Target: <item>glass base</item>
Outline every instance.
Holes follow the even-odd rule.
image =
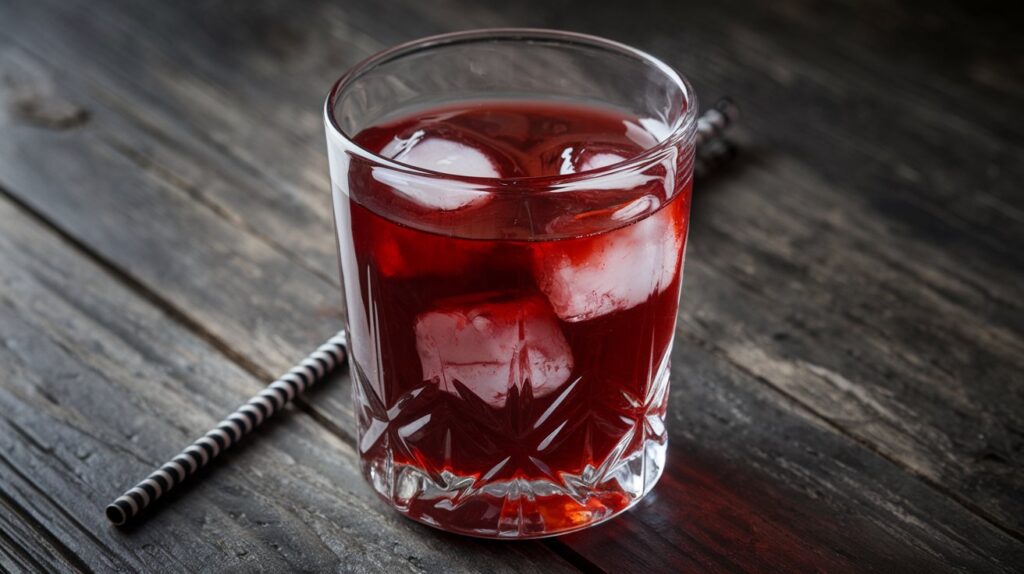
[[[581,475],[563,474],[561,484],[546,480],[526,480],[492,481],[479,488],[474,478],[443,472],[439,481],[415,466],[402,464],[394,465],[385,460],[363,460],[363,471],[379,495],[403,514],[417,521],[446,531],[483,538],[524,539],[547,537],[575,531],[601,523],[629,509],[653,488],[663,472],[667,444],[665,436],[649,438],[632,452],[610,457],[601,468],[587,467]]]
[[[408,443],[408,436],[424,429],[431,416],[423,417],[403,426],[387,419],[401,411],[402,401],[389,411],[374,415],[372,404],[379,403],[370,396],[373,391],[363,369],[355,361],[356,403],[361,406],[360,433],[361,469],[373,488],[385,501],[410,518],[445,531],[484,538],[515,539],[538,538],[568,533],[601,523],[627,510],[653,489],[664,469],[667,446],[667,434],[664,423],[669,387],[669,355],[668,351],[656,369],[644,397],[630,398],[631,411],[614,411],[630,428],[620,430],[615,442],[600,463],[587,464],[580,472],[551,471],[548,476],[523,477],[519,472],[509,473],[512,478],[494,478],[502,463],[482,476],[457,474],[446,468],[428,469],[417,464],[419,457]],[[569,395],[572,389],[567,389],[561,399]]]

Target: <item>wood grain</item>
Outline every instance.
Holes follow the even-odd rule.
[[[0,5],[1,30],[0,183],[168,314],[261,379],[286,367],[333,330],[336,276],[322,139],[319,105],[330,79],[363,55],[398,41],[460,27],[520,24],[566,27],[606,35],[653,51],[688,73],[705,100],[730,92],[744,103],[744,163],[697,190],[672,405],[672,491],[692,491],[707,507],[657,491],[657,500],[607,527],[553,544],[582,564],[617,569],[630,560],[657,567],[655,556],[709,569],[885,569],[903,561],[941,569],[1000,570],[1020,562],[1022,465],[1022,284],[1021,122],[1013,120],[1021,89],[1008,21],[964,19],[957,7],[801,2],[637,5],[634,13],[548,1],[505,4],[313,2],[296,11],[283,2],[165,4],[136,2],[101,10],[90,3],[40,1]],[[351,428],[343,379],[302,408],[340,437]]]
[[[716,349],[687,333],[683,326],[673,357],[673,403],[667,426],[670,436],[670,460],[657,489],[630,514],[593,530],[564,537],[564,542],[610,573],[634,570],[780,572],[803,571],[849,572],[902,570],[908,566],[935,571],[1013,571],[1024,557],[1024,545],[939,492],[908,481],[902,468],[852,443],[797,401],[779,401],[776,392],[763,386]],[[702,280],[689,276],[691,285]]]
[[[545,571],[570,571],[568,565],[536,543],[509,548],[436,532],[406,520],[380,502],[361,478],[352,449],[305,414],[292,409],[259,431],[259,436],[223,456],[202,478],[171,494],[148,520],[124,532],[108,525],[102,511],[110,499],[263,385],[257,380],[133,292],[6,201],[0,199],[0,286],[0,359],[6,370],[0,393],[0,520],[21,523],[19,528],[4,529],[3,547],[23,564],[74,570],[196,571],[247,568],[282,571]]]
[[[145,133],[146,126],[130,124],[94,99],[81,98],[72,105],[90,110],[90,121],[71,130],[55,130],[29,122],[12,113],[0,115],[5,137],[0,140],[0,158],[9,188],[28,191],[20,199],[38,210],[47,204],[54,209],[47,217],[66,220],[64,231],[113,263],[114,272],[132,282],[166,310],[262,379],[271,379],[289,368],[296,358],[337,330],[339,323],[338,296],[325,279],[298,264],[266,238],[224,219],[219,213],[196,199],[189,188],[166,172],[139,161],[128,142],[143,150],[161,141]],[[38,94],[39,98],[65,98],[59,94],[68,86],[56,84],[57,71],[40,66],[40,61],[27,52],[8,43],[0,45],[0,66],[20,91]],[[335,418],[348,421],[347,392],[318,394],[318,402],[325,410],[341,413]],[[38,180],[38,173],[49,173],[54,179]]]

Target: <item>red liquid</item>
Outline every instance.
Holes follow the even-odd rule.
[[[621,180],[630,189],[595,189],[530,195],[551,182],[535,178],[600,167],[640,153],[655,140],[638,129],[635,119],[597,108],[533,103],[486,104],[435,110],[361,132],[355,139],[363,148],[430,169],[519,178],[497,197],[406,184],[355,161],[349,171],[350,200],[337,205],[353,353],[357,365],[356,396],[363,468],[386,498],[410,516],[451,530],[484,535],[538,535],[566,531],[616,513],[638,496],[615,480],[566,487],[567,481],[585,480],[644,448],[646,441],[664,445],[663,417],[668,388],[666,365],[675,325],[690,196],[689,173],[677,166],[655,165],[642,177]],[[417,468],[437,488],[457,489],[454,476],[476,481],[460,495],[445,500],[407,486],[396,490],[394,473],[406,466]],[[536,487],[540,480],[558,488]]]

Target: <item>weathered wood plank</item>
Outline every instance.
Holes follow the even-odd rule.
[[[1003,257],[1019,257],[1005,246],[1024,241],[1019,225],[992,226],[994,222],[1020,223],[1022,215],[1014,181],[1022,175],[1018,157],[1024,125],[1015,120],[1016,98],[977,79],[982,68],[1005,68],[1008,88],[1023,68],[1009,47],[1022,44],[1011,19],[993,13],[970,13],[952,3],[929,3],[926,9],[891,3],[832,2],[809,5],[799,1],[764,3],[730,0],[711,8],[694,2],[659,6],[661,17],[642,26],[625,26],[613,11],[596,9],[579,12],[568,4],[523,3],[500,7],[503,16],[534,14],[531,23],[548,24],[573,18],[583,28],[656,48],[690,74],[701,93],[729,92],[743,98],[747,123],[763,145],[808,159],[819,173],[842,182],[850,191],[902,203],[926,221],[940,211],[967,237],[977,238]],[[984,42],[973,31],[988,28]],[[640,2],[638,11],[656,3]],[[930,50],[941,41],[943,50]]]
[[[1015,529],[1012,468],[1019,468],[1020,432],[1005,426],[1020,394],[999,394],[1012,380],[1013,354],[1020,340],[1019,271],[978,224],[992,209],[963,221],[960,213],[1000,204],[1000,195],[964,198],[970,205],[940,203],[958,188],[932,178],[913,181],[901,167],[905,152],[920,137],[963,137],[963,122],[943,127],[941,113],[916,114],[897,126],[901,137],[877,142],[882,126],[860,130],[842,106],[861,98],[895,116],[936,94],[881,92],[866,85],[866,73],[844,67],[825,74],[836,55],[807,50],[807,38],[779,46],[750,31],[750,26],[706,7],[678,7],[654,27],[635,28],[591,11],[586,28],[668,54],[694,77],[703,93],[743,93],[751,140],[777,150],[740,172],[740,184],[729,178],[698,200],[684,305],[684,328],[743,368],[801,401],[830,423],[932,481],[945,484],[1003,524]],[[305,206],[326,184],[316,107],[322,90],[309,87],[348,65],[350,36],[332,34],[333,25],[371,29],[387,42],[462,24],[491,24],[501,19],[481,8],[459,17],[456,3],[417,18],[394,18],[395,32],[371,23],[367,6],[317,6],[303,15],[260,3],[243,26],[210,6],[199,6],[206,18],[183,12],[171,25],[109,13],[96,20],[72,13],[53,47],[34,46],[57,61],[74,61],[100,81],[69,81],[76,96],[88,90],[109,109],[93,113],[109,133],[98,137],[164,177],[180,176],[169,185],[203,199],[236,227],[253,223],[284,252],[300,254],[313,273],[333,265],[333,244],[312,239],[330,234],[328,211]],[[59,221],[160,294],[165,291],[141,257],[112,247],[118,240],[81,229],[87,215],[61,211]],[[522,8],[538,23],[554,25],[568,17],[571,8],[547,4]],[[259,357],[267,345],[239,339],[227,329],[217,332],[245,357]],[[197,297],[205,307],[221,304],[190,285],[171,299],[189,308]],[[125,36],[97,43],[112,19]],[[208,57],[225,44],[223,34],[233,39],[222,65]],[[287,232],[292,220],[311,226],[310,234]],[[283,343],[299,354],[311,344],[287,338]],[[931,159],[923,152],[912,158],[919,174]],[[953,238],[952,247],[935,243],[935,236]],[[970,119],[990,127],[991,120],[971,114]],[[287,189],[286,205],[272,198]],[[141,25],[152,34],[127,34]],[[76,53],[90,53],[94,59],[72,59]],[[1013,174],[1004,157],[995,162]],[[145,56],[125,62],[125,53]],[[902,68],[883,75],[892,80]],[[808,127],[807,110],[816,121]]]
[[[440,533],[401,518],[377,499],[360,475],[352,448],[304,414],[291,409],[212,467],[203,479],[187,487],[139,527],[123,531],[108,526],[102,510],[107,502],[263,385],[259,381],[122,284],[7,201],[0,199],[0,360],[6,374],[0,386],[0,516],[17,513],[22,529],[4,531],[27,542],[18,557],[54,569],[169,571],[223,570],[232,568],[290,571],[570,571],[569,566],[537,543],[504,547]]]
[[[58,572],[80,572],[85,569],[73,567],[58,549],[36,529],[26,526],[27,520],[13,500],[5,497],[0,499],[0,572],[33,572],[42,574],[49,571]],[[3,484],[9,484],[13,478],[0,470],[0,478]]]
[[[1021,464],[1021,434],[1004,414],[1022,408],[1023,397],[1000,390],[1017,382],[1024,314],[1018,302],[1021,277],[1014,250],[999,247],[1018,238],[1005,233],[991,208],[1010,201],[1004,172],[1021,175],[1006,151],[994,159],[1004,177],[996,181],[981,172],[971,181],[973,157],[959,147],[919,152],[914,143],[924,137],[971,142],[980,151],[998,149],[996,119],[1005,113],[1006,102],[989,96],[993,104],[956,112],[965,118],[953,123],[943,111],[973,95],[942,82],[940,91],[923,85],[931,68],[903,79],[906,68],[863,57],[859,67],[835,67],[835,51],[808,57],[814,18],[804,21],[784,9],[757,11],[777,28],[792,24],[801,33],[780,43],[719,12],[681,7],[671,22],[686,22],[693,39],[678,40],[668,27],[635,31],[596,10],[583,23],[592,30],[673,53],[703,91],[743,93],[752,139],[775,150],[764,163],[769,173],[708,206],[713,223],[703,223],[698,211],[691,259],[719,276],[717,304],[703,309],[706,340],[719,342],[730,358],[934,484],[950,482],[949,493],[1020,535],[1022,510],[1014,492],[1022,486],[1011,469]],[[481,9],[462,17],[455,6],[419,12],[414,27],[374,26],[370,9],[356,3],[343,12],[329,4],[299,14],[273,2],[236,12],[201,4],[184,11],[144,7],[114,22],[99,20],[90,32],[76,16],[64,54],[83,47],[97,52],[96,72],[111,74],[123,57],[124,45],[92,46],[103,26],[130,28],[151,15],[155,34],[125,36],[132,53],[145,52],[147,66],[112,78],[122,104],[140,116],[153,107],[148,123],[184,139],[193,156],[169,146],[145,145],[127,131],[120,143],[137,159],[209,201],[232,222],[252,222],[286,252],[299,255],[309,269],[322,272],[333,265],[332,244],[312,239],[330,233],[329,212],[316,204],[327,175],[319,145],[318,84],[366,52],[409,35],[434,32],[463,24],[492,25],[497,19]],[[846,112],[863,99],[882,110],[867,123]],[[538,9],[533,16],[548,26],[560,18],[560,8]],[[699,256],[704,234],[714,234],[712,256]],[[809,125],[799,119],[811,101],[819,121]],[[231,173],[242,171],[254,187],[233,186]],[[989,183],[978,194],[957,194],[973,181]],[[805,288],[758,291],[756,282]],[[964,166],[967,176],[946,173],[946,165]],[[203,142],[201,128],[214,131],[217,142]],[[768,305],[762,320],[743,320]],[[373,25],[373,38],[353,32]],[[288,209],[281,210],[281,190],[287,190]],[[769,227],[761,213],[779,214]],[[233,40],[226,54],[220,49],[226,36]],[[263,128],[257,141],[250,136],[254,125]],[[942,176],[928,172],[931,164],[942,167]],[[292,232],[293,221],[312,232]],[[208,57],[221,52],[219,64]]]
[[[859,231],[821,245],[816,238],[831,232],[833,218],[857,211],[857,201],[822,201],[830,185],[810,178],[799,198],[763,195],[787,173],[804,171],[801,165],[778,160],[750,163],[722,192],[700,199],[690,278],[701,277],[688,287],[695,304],[684,317],[684,328],[714,345],[737,364],[803,403],[847,433],[873,446],[961,500],[969,500],[997,516],[999,522],[1016,527],[1024,504],[1017,495],[1024,487],[1024,478],[1012,470],[1021,466],[1021,431],[1015,413],[1024,412],[1020,373],[1024,371],[1024,341],[1020,332],[988,320],[958,302],[983,295],[951,276],[933,273],[914,283],[902,272],[912,264],[894,260],[878,265],[888,255],[875,248],[877,222],[861,221]],[[922,246],[903,240],[908,258]],[[720,206],[733,204],[726,226]],[[710,260],[731,262],[717,267],[705,264]]]
[[[123,140],[130,128],[100,107],[90,109],[59,94],[62,89],[30,54],[4,43],[0,64],[9,79],[4,106],[0,107],[0,168],[4,172],[3,185],[27,191],[20,199],[37,210],[48,204],[57,209],[46,214],[56,220],[79,221],[64,229],[91,248],[99,251],[142,288],[161,300],[165,309],[190,325],[261,378],[270,378],[289,368],[295,360],[339,328],[338,293],[326,280],[298,264],[267,239],[234,225],[193,199],[189,191],[163,172],[139,165],[126,155]],[[89,109],[90,120],[72,128],[55,129],[52,121],[38,112],[27,118],[17,103],[28,97],[36,110]],[[337,420],[349,420],[346,390],[318,394],[320,408],[339,413]],[[36,179],[42,172],[54,177],[47,182]]]
[[[291,143],[303,140],[301,133],[307,133],[305,140],[317,140],[320,120],[308,90],[301,98],[308,103],[304,112],[294,104],[286,105],[283,112],[261,114],[260,122],[275,126],[272,133],[266,133],[255,150],[249,150],[250,140],[242,134],[230,135],[246,122],[236,119],[243,105],[226,99],[222,94],[220,106],[209,103],[209,94],[225,93],[226,89],[217,90],[214,86],[225,85],[241,94],[252,94],[250,108],[261,112],[275,107],[273,102],[289,102],[299,97],[295,85],[310,83],[330,72],[332,61],[322,55],[331,52],[323,47],[325,41],[330,40],[321,26],[295,18],[313,18],[280,11],[280,7],[271,4],[264,12],[246,12],[249,26],[236,26],[235,18],[209,13],[180,15],[166,27],[176,32],[184,20],[208,22],[207,27],[195,37],[185,36],[185,40],[172,45],[182,47],[174,59],[167,57],[147,69],[151,81],[141,82],[142,88],[132,87],[140,83],[133,80],[121,87],[125,93],[144,91],[139,97],[151,98],[162,94],[161,107],[195,125],[220,125],[226,139],[238,145],[232,150],[219,153],[228,156],[221,161],[228,161],[236,153],[256,153],[262,156],[258,164],[275,176],[273,181],[323,181],[325,169],[321,162],[310,165],[308,157],[323,158],[319,149],[312,152],[303,145],[294,153]],[[879,255],[887,264],[879,268],[875,261],[859,261],[845,269],[837,277],[853,276],[865,278],[857,293],[870,302],[895,297],[905,301],[921,297],[916,285],[924,279],[931,290],[938,291],[940,305],[943,299],[955,299],[954,312],[950,317],[937,313],[929,305],[907,309],[894,319],[907,323],[923,325],[922,332],[947,331],[956,327],[954,316],[975,317],[977,310],[992,309],[983,315],[987,320],[1005,325],[1016,331],[1021,322],[1019,309],[1011,291],[998,292],[1014,282],[1015,275],[1004,269],[999,275],[979,284],[978,280],[960,269],[961,265],[950,265],[946,249],[905,240],[906,229],[894,234],[886,229],[902,222],[873,214],[869,220],[884,222],[871,231],[880,235],[868,244],[879,250]],[[185,184],[188,189],[204,188],[202,193],[237,221],[259,221],[261,227],[275,223],[278,227],[297,221],[318,232],[309,233],[277,232],[271,234],[276,242],[293,252],[307,255],[311,249],[316,253],[305,262],[312,269],[323,269],[331,265],[333,247],[321,241],[315,249],[309,244],[310,238],[329,232],[329,219],[326,209],[306,210],[302,216],[289,212],[285,218],[268,197],[281,192],[272,190],[255,201],[239,201],[237,189],[233,195],[224,195],[232,187],[214,176],[212,181],[221,181],[219,185]],[[880,448],[890,456],[898,457],[907,455],[916,460],[908,460],[907,465],[934,481],[953,475],[966,466],[970,475],[963,482],[987,482],[971,478],[975,473],[983,476],[992,470],[971,461],[977,456],[978,448],[972,446],[951,454],[958,460],[948,465],[941,458],[932,464],[923,465],[918,460],[928,458],[929,453],[907,452],[906,444],[915,442],[913,437],[891,433],[884,436],[857,435],[864,440],[881,440]],[[852,219],[836,221],[834,214],[850,207],[849,201],[844,203],[846,192],[841,186],[835,186],[834,192],[812,208],[803,210],[813,219],[804,227],[836,234],[837,240],[815,237],[812,245],[820,246],[822,253],[841,253],[849,243],[863,238],[862,224],[851,224]],[[934,369],[922,364],[892,368],[890,378],[909,377],[924,385],[923,391],[928,392],[933,380],[944,377],[948,380],[951,371],[963,377],[973,376],[970,372],[956,373],[959,365],[957,355],[949,355],[950,366],[937,365]],[[749,222],[738,218],[727,205],[722,219],[724,228],[740,232],[736,249],[710,261],[710,265],[728,268],[729,263],[749,251],[752,245],[745,230]],[[250,53],[237,46],[228,55],[227,73],[218,75],[211,67],[208,56],[222,36],[232,30],[236,38],[240,36],[244,41],[239,44],[250,46]],[[277,36],[297,42],[300,46],[285,50],[285,39],[268,50],[269,54],[260,52],[256,39],[248,37],[274,26],[274,19],[282,20]],[[760,189],[762,196],[778,197],[766,190],[792,188],[795,184],[811,189],[820,180],[804,169],[805,177],[780,177]],[[182,170],[182,160],[166,152],[152,152],[160,157],[146,165],[163,166],[163,174],[197,171],[196,164]],[[804,282],[806,277],[789,269],[774,267],[771,279],[776,282],[797,280]],[[755,86],[737,92],[751,94],[751,105],[756,113],[761,102],[759,89]],[[986,460],[1008,460],[1013,449],[1000,446]],[[824,395],[828,390],[827,384],[815,383],[820,377],[805,377],[803,384],[818,385],[811,392]],[[958,432],[944,438],[945,443],[964,442],[976,435]],[[189,83],[189,91],[183,91],[176,79],[194,72],[199,79]],[[268,73],[289,73],[288,81],[268,86]],[[790,245],[806,238],[784,235],[788,230],[779,228],[781,243]],[[941,422],[924,427],[928,434],[946,434],[945,425]],[[766,109],[749,120],[754,124],[775,116]],[[326,16],[317,20],[337,24],[338,13],[327,10]],[[782,149],[813,137],[803,134],[793,142],[778,142]],[[810,283],[825,293],[835,292],[835,285],[814,283]],[[841,323],[841,331],[851,334],[853,340],[859,340],[855,328]],[[883,389],[881,398],[870,388],[865,391],[874,400],[884,400],[888,389]],[[303,41],[294,38],[300,30],[309,33],[310,40]],[[872,206],[854,205],[854,212],[871,212]],[[1005,517],[1017,515],[1013,506],[999,512]],[[1004,496],[990,497],[984,491],[977,496],[993,498],[992,503],[998,505]],[[885,365],[893,359],[873,357],[875,364]],[[188,104],[197,100],[206,103],[196,111]],[[857,376],[845,376],[854,386],[862,384]],[[714,78],[725,74],[713,66],[709,75]],[[823,416],[831,417],[835,414],[819,403]],[[729,76],[743,77],[744,68],[739,67]],[[895,402],[902,402],[903,394],[894,394],[890,399]],[[963,255],[955,261],[969,263],[974,259]],[[965,427],[974,425],[977,417],[968,417]],[[206,172],[200,181],[208,184],[211,176]],[[301,186],[295,193],[316,192]],[[274,90],[275,85],[288,86],[285,92]],[[758,136],[776,137],[767,129]],[[140,149],[139,142],[132,142],[129,149]],[[793,130],[775,130],[782,134],[790,134]],[[218,153],[204,154],[203,157],[218,157]],[[269,92],[269,97],[259,98],[262,92]],[[796,196],[795,203],[800,204],[804,198]],[[795,329],[797,338],[803,334],[800,329]],[[885,283],[878,281],[879,275],[886,279]],[[938,409],[941,418],[948,414]],[[170,125],[172,120],[165,119],[163,124]],[[341,53],[347,46],[337,46]],[[874,285],[881,285],[877,290],[871,290]],[[780,98],[775,92],[769,97]],[[198,92],[196,86],[206,86]],[[725,274],[726,282],[733,279]],[[365,50],[357,47],[359,55]],[[198,10],[212,10],[201,6]],[[853,234],[852,240],[844,237]],[[848,301],[838,301],[845,306]],[[246,68],[247,74],[239,73]]]
[[[713,565],[724,559],[720,555],[722,549],[707,545],[695,544],[680,547],[684,549],[684,554],[680,555],[680,560],[695,560],[704,565]],[[777,541],[781,535],[780,532],[792,538],[803,536],[811,540],[817,540],[816,536],[819,536],[817,527],[807,530],[800,530],[799,534],[791,532],[791,528],[785,526],[786,522],[779,521],[771,523],[772,528],[765,530],[769,533],[759,540],[764,542],[771,541]],[[792,553],[776,553],[776,563],[771,563],[779,566],[799,564],[808,564],[800,562],[801,556],[793,554],[800,551],[811,552],[808,548],[815,544],[805,540],[802,546],[794,541]],[[841,558],[844,554],[836,554],[838,550],[833,547],[826,551],[822,550],[820,555],[812,553],[811,554],[819,559],[819,564],[827,564],[838,568],[847,563]],[[579,544],[587,549],[588,553],[596,553],[596,549],[606,544],[609,549],[614,548],[621,551],[621,557],[630,557],[629,549],[635,543],[635,539],[621,547],[608,543],[596,545],[586,543],[586,535],[576,538],[584,541]],[[753,568],[761,563],[757,562],[764,559],[756,556],[735,556],[735,550],[733,550],[734,556],[728,559],[737,565]],[[685,540],[687,535],[691,537],[704,530],[708,525],[698,524],[693,524],[695,531],[688,533],[682,537],[678,534],[666,534],[667,539],[672,540],[669,545],[678,544],[679,539]],[[804,524],[815,524],[808,520],[806,512],[811,516],[817,516],[823,514],[829,514],[812,507],[806,508],[797,513],[800,518],[797,522]],[[716,485],[709,483],[704,483],[689,487],[694,491],[709,495],[713,493]],[[734,525],[727,524],[720,527],[724,530],[721,535],[726,538],[737,536]],[[858,548],[862,550],[866,546],[852,546],[843,551],[848,555]],[[882,521],[889,515],[886,511],[877,511],[879,514],[877,520]],[[683,368],[687,368],[691,361],[688,357],[684,357],[680,364]],[[913,540],[913,535],[904,533],[900,539],[904,543],[907,539]],[[926,555],[915,557],[920,562],[927,562],[929,557]],[[812,472],[813,467],[803,467],[802,472],[808,474]],[[692,397],[685,393],[682,395],[684,401],[693,401]],[[687,413],[682,416],[683,420],[689,420],[691,413]],[[709,401],[695,400],[693,404],[704,404]],[[766,440],[776,440],[773,434],[768,434]],[[122,169],[117,172],[121,178],[126,177]],[[90,160],[97,162],[101,161],[102,156]],[[646,532],[645,527],[636,527],[641,532]],[[110,171],[107,169],[99,169],[100,172]],[[763,521],[760,525],[763,529],[765,525]],[[751,528],[747,524],[741,528]],[[991,542],[987,541],[980,544],[985,545]],[[728,448],[735,448],[739,445],[733,445]],[[897,473],[896,481],[901,480]],[[677,448],[674,453],[679,456]],[[914,544],[922,543],[914,540]],[[891,564],[882,561],[881,564]],[[671,525],[673,520],[666,523]],[[793,517],[784,517],[788,520]],[[870,457],[869,453],[863,454]],[[677,403],[680,399],[674,399]],[[678,409],[674,406],[674,412]],[[868,553],[863,556],[870,556]],[[101,168],[104,164],[99,164]],[[988,551],[993,551],[990,547]],[[995,551],[999,551],[997,547]]]
[[[845,572],[918,570],[939,571],[1013,571],[1024,558],[1024,546],[981,518],[972,515],[943,494],[910,481],[901,468],[844,439],[796,401],[779,401],[776,392],[755,383],[750,375],[732,364],[727,357],[688,333],[684,325],[673,357],[673,405],[667,425],[670,436],[670,457],[659,487],[635,511],[593,530],[564,537],[564,542],[606,571],[705,571],[782,572],[805,571]]]
[[[322,238],[330,236],[331,218],[321,109],[326,92],[337,73],[385,44],[360,35],[344,23],[344,14],[337,9],[315,13],[288,9],[286,4],[269,3],[258,12],[241,5],[224,10],[212,4],[191,6],[184,10],[168,10],[169,6],[123,6],[101,17],[81,21],[89,33],[74,23],[88,6],[55,4],[42,17],[28,5],[5,5],[5,20],[25,26],[25,34],[15,37],[35,52],[63,63],[76,60],[77,42],[94,33],[115,41],[94,44],[97,52],[60,81],[62,88],[109,112],[98,111],[111,139],[136,162],[186,189],[220,215],[295,254],[314,271],[335,279],[337,266],[333,245]],[[139,43],[136,19],[161,21],[165,26],[152,30],[154,42]],[[76,41],[53,44],[37,40],[66,26]],[[145,54],[147,61],[117,62],[126,53]],[[250,53],[247,47],[258,41],[271,52],[267,55]],[[287,56],[294,66],[283,69],[275,58]],[[234,145],[244,131],[249,145],[243,148]],[[221,55],[216,62],[207,57],[211,49]],[[249,76],[254,67],[262,72]]]

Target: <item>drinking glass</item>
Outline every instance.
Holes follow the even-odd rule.
[[[569,532],[601,522],[629,508],[652,489],[664,468],[667,438],[664,422],[669,386],[669,364],[678,307],[690,203],[697,104],[692,88],[677,72],[645,52],[608,40],[567,32],[526,29],[497,29],[448,34],[411,42],[374,55],[337,80],[327,99],[325,115],[334,211],[345,298],[361,468],[372,488],[389,504],[412,519],[449,531],[491,538],[533,538]],[[600,109],[629,119],[626,127],[651,139],[641,153],[571,173],[537,176],[498,174],[491,177],[445,173],[392,160],[357,143],[360,132],[424,111],[455,105],[509,111],[519,102],[525,109],[545,102],[550,110]],[[558,133],[558,118],[533,121],[495,113],[494,134],[512,130]],[[567,148],[583,154],[596,145],[584,139]]]

